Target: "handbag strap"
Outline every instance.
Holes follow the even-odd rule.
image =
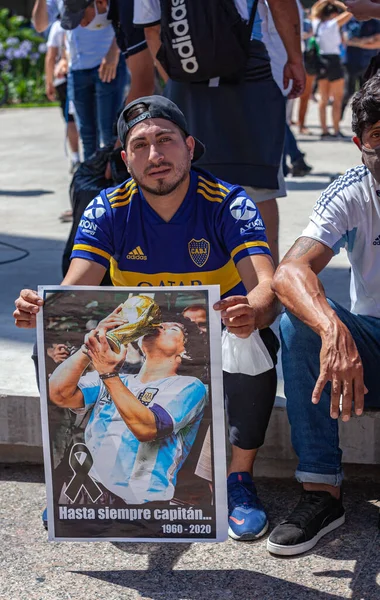
[[[253,4],[252,5],[250,16],[248,24],[249,37],[249,41],[250,40],[252,33],[253,25],[255,17],[257,12],[258,2],[260,0],[254,0]]]

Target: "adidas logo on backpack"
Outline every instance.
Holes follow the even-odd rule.
[[[373,245],[379,245],[380,247],[380,235],[373,241]]]

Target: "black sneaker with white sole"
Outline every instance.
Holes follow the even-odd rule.
[[[304,491],[298,504],[288,518],[281,523],[273,530],[268,539],[267,544],[268,551],[274,554],[287,556],[300,554],[306,552],[315,546],[320,538],[343,524],[345,520],[345,513],[341,499],[337,500],[328,492],[323,491]]]

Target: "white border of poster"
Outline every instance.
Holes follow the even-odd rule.
[[[43,322],[47,312],[43,307],[37,315],[37,338],[41,403],[42,433],[47,497],[48,537],[49,541],[67,541],[150,542],[168,543],[183,542],[219,542],[227,540],[228,527],[226,472],[226,446],[221,344],[221,323],[219,314],[213,310],[213,304],[220,299],[220,289],[218,285],[206,286],[157,287],[106,287],[84,286],[49,286],[38,286],[38,293],[43,300],[55,293],[70,292],[92,292],[95,296],[107,292],[113,292],[120,297],[120,291],[129,294],[151,295],[159,292],[182,293],[206,292],[208,321],[207,327],[209,366],[209,395],[212,411],[211,425],[212,433],[212,446],[211,451],[213,472],[212,487],[212,502],[213,512],[212,537],[203,534],[208,525],[203,526],[199,519],[202,510],[195,512],[198,517],[190,528],[188,519],[180,517],[188,513],[178,511],[179,518],[173,517],[174,524],[180,525],[174,538],[170,527],[170,533],[164,532],[156,537],[132,537],[77,535],[63,537],[56,533],[57,511],[54,506],[57,502],[53,484],[54,473],[51,428],[49,408],[52,404],[48,394],[48,374],[46,364],[46,330]],[[80,528],[83,516],[78,519],[74,518],[76,533]],[[172,509],[174,514],[175,509],[167,500],[168,510]],[[148,508],[150,502],[145,502],[140,508]],[[212,517],[203,517],[205,525]],[[72,315],[75,319],[75,306]],[[182,532],[187,534],[180,537]]]

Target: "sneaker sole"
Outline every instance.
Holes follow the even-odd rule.
[[[344,524],[345,520],[345,513],[343,515],[318,532],[318,534],[311,539],[306,542],[292,546],[288,546],[276,544],[272,542],[268,538],[267,545],[267,549],[270,553],[284,556],[288,556],[300,554],[306,552],[315,546],[322,537],[327,534]]]
[[[240,536],[233,532],[233,531],[229,526],[228,533],[229,537],[230,537],[235,540],[240,541],[249,541],[253,540],[258,539],[264,535],[267,531],[269,526],[268,520],[263,529],[257,534],[250,533],[246,533],[241,535]]]

